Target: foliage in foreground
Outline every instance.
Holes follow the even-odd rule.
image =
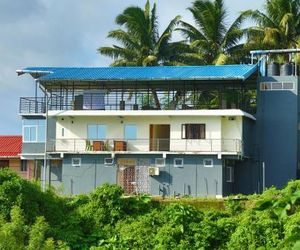
[[[68,198],[58,196],[52,191],[42,192],[37,184],[23,180],[9,170],[0,170],[0,249],[92,249],[96,250],[101,249],[240,249],[299,249],[300,241],[300,181],[290,182],[285,189],[279,190],[272,188],[260,195],[249,196],[240,201],[230,198],[225,201],[225,207],[216,207],[212,209],[207,209],[208,200],[204,200],[205,209],[185,204],[188,200],[187,198],[165,203],[151,200],[147,195],[124,198],[122,189],[115,185],[106,184],[98,188],[92,193]],[[196,203],[194,198],[192,204]]]

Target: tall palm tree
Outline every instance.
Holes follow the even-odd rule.
[[[176,16],[168,25],[161,35],[159,35],[158,26],[158,21],[155,2],[151,10],[149,0],[146,1],[145,9],[138,7],[128,7],[121,14],[116,17],[116,23],[122,27],[122,28],[110,31],[108,37],[116,40],[121,45],[114,45],[111,47],[100,47],[97,51],[101,54],[115,59],[111,66],[144,66],[167,65],[181,64],[183,60],[183,57],[180,52],[182,52],[188,47],[180,42],[171,42],[172,34],[175,27],[179,23],[180,16]]]
[[[242,14],[228,27],[226,24],[227,12],[224,6],[223,0],[216,0],[212,1],[208,0],[195,0],[192,5],[188,9],[192,14],[195,22],[195,26],[183,21],[180,21],[181,27],[176,29],[181,31],[190,44],[193,52],[203,59],[206,64],[224,64],[230,62],[238,61],[243,53],[243,45],[239,43],[244,33],[240,26],[245,18]]]
[[[248,28],[248,40],[246,46],[251,49],[255,48],[258,49],[268,49],[291,48],[295,48],[300,45],[300,0],[267,0],[264,7],[264,12],[257,10],[248,10],[243,13],[244,16],[250,18],[256,22],[257,26],[255,26]]]
[[[197,58],[189,58],[189,46],[180,41],[176,42],[171,42],[173,32],[180,19],[180,15],[171,20],[164,31],[159,36],[158,25],[158,21],[155,2],[151,10],[149,0],[147,0],[144,9],[137,7],[127,7],[121,14],[117,16],[115,22],[122,27],[120,28],[109,32],[108,37],[116,40],[121,45],[114,45],[111,47],[100,47],[97,51],[101,54],[113,58],[112,66],[146,66],[169,65],[178,65],[183,64],[187,61],[196,61]],[[160,109],[160,103],[156,91],[152,88],[152,94],[157,108]]]

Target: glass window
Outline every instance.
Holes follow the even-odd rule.
[[[37,134],[36,130],[37,132],[37,127],[36,126],[34,127],[29,127],[30,131],[30,141],[37,141]]]
[[[105,140],[106,138],[106,125],[96,124],[90,124],[92,125],[88,125],[88,139],[93,140],[97,139],[101,140]]]
[[[77,167],[81,166],[81,158],[72,158],[72,166]]]
[[[124,139],[127,140],[136,140],[137,138],[137,129],[136,125],[132,124],[126,124],[124,127]]]
[[[183,167],[183,158],[175,158],[174,161],[174,167]]]
[[[20,171],[25,172],[27,171],[27,160],[21,160],[21,164]]]
[[[283,89],[288,90],[293,90],[294,88],[294,83],[283,83]]]
[[[106,139],[106,125],[98,125],[97,128],[97,139],[104,140]]]
[[[38,131],[37,137],[37,141],[40,142],[45,142],[46,138],[46,128],[43,124],[42,126],[38,126],[38,128],[37,133]]]
[[[211,159],[204,159],[203,162],[204,167],[213,167],[213,160]]]
[[[232,182],[230,183],[234,182],[234,168],[232,167],[226,167],[226,182]]]
[[[182,127],[182,139],[205,139],[205,124],[183,124]]]
[[[45,128],[46,130],[45,121],[46,120],[38,119],[23,119],[23,141],[26,142],[45,142],[46,133]]]
[[[164,167],[165,165],[165,158],[156,158],[155,161],[155,165],[158,167]]]
[[[281,90],[282,88],[282,83],[280,82],[273,82],[272,85],[272,89],[275,90]]]
[[[23,141],[26,142],[30,141],[30,127],[23,127]]]
[[[88,125],[88,139],[97,139],[97,125]]]

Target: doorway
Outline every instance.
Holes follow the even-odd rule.
[[[169,151],[170,149],[170,125],[168,124],[150,124],[150,136],[149,145],[150,151]]]
[[[135,193],[135,166],[132,166],[126,165],[124,166],[119,166],[118,169],[117,180],[118,178],[118,185],[119,185],[123,188],[125,195],[129,195]]]

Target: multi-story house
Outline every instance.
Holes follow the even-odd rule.
[[[126,194],[139,193],[147,193],[158,195],[224,196],[232,193],[261,191],[265,187],[274,183],[266,177],[269,153],[259,154],[269,145],[272,138],[276,140],[277,136],[266,134],[258,136],[261,123],[271,122],[272,118],[269,114],[265,116],[265,109],[269,104],[263,103],[256,107],[256,98],[251,97],[259,84],[259,90],[264,90],[260,82],[277,81],[274,77],[264,77],[262,69],[256,64],[248,65],[199,66],[77,68],[33,67],[17,71],[20,74],[29,73],[36,81],[35,97],[20,98],[20,113],[23,125],[23,145],[22,158],[33,161],[36,166],[46,167],[41,173],[42,182],[61,188],[65,194],[76,194],[90,191],[105,182],[116,183],[122,186]],[[295,94],[297,76],[291,76],[294,80],[292,89],[282,83],[281,93]],[[43,96],[39,98],[38,89],[42,90]],[[261,91],[258,97],[269,93]],[[295,178],[297,173],[287,176]]]

